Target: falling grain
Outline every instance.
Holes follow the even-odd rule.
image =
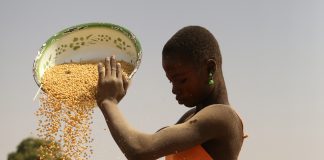
[[[65,159],[86,160],[90,159],[93,152],[91,144],[93,140],[91,136],[91,128],[92,118],[96,102],[95,97],[97,89],[98,77],[97,64],[63,64],[52,67],[46,71],[42,79],[42,91],[40,98],[40,106],[36,113],[37,117],[39,118],[37,131],[39,137],[53,142],[52,145],[42,146],[41,149],[41,159],[53,155],[58,147],[54,142],[58,142],[63,150]],[[133,66],[123,61],[119,61],[121,64],[124,72],[129,76],[134,69]]]

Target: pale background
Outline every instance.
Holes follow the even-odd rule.
[[[36,119],[34,113],[38,107],[38,103],[31,101],[38,88],[33,79],[32,72],[32,64],[39,48],[50,36],[67,27],[78,24],[92,22],[107,22],[117,24],[125,27],[132,31],[139,39],[143,48],[143,60],[139,70],[135,76],[128,93],[120,107],[131,124],[139,130],[150,133],[154,132],[160,128],[174,123],[187,108],[178,105],[171,92],[171,86],[165,77],[161,64],[161,51],[164,44],[177,30],[188,25],[200,25],[209,29],[219,41],[223,57],[225,78],[231,103],[244,119],[245,128],[250,137],[245,142],[240,155],[240,160],[324,160],[324,47],[324,1],[320,0],[303,1],[299,0],[288,0],[202,1],[177,1],[165,0],[160,2],[146,1],[104,1],[84,0],[74,1],[68,0],[36,1],[0,0],[0,32],[1,40],[0,47],[1,51],[0,74],[0,124],[1,128],[0,137],[0,159],[6,159],[8,153],[15,150],[19,142],[24,138],[35,135]],[[107,159],[112,160],[125,159],[108,132],[102,115],[97,108],[95,115],[93,133],[95,138],[93,160],[99,160]]]

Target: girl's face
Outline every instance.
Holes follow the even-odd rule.
[[[193,107],[203,102],[210,93],[210,88],[208,85],[208,74],[206,65],[200,65],[194,64],[192,60],[186,56],[176,55],[170,56],[163,56],[162,64],[165,71],[167,77],[170,81],[172,85],[172,92],[176,95],[176,99],[179,104],[183,104],[188,107]]]

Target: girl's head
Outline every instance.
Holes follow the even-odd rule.
[[[189,107],[192,107],[200,104],[207,100],[215,90],[219,89],[222,78],[222,72],[221,70],[222,60],[219,47],[217,42],[213,35],[205,28],[198,26],[189,26],[183,28],[176,33],[171,38],[165,45],[162,52],[162,57],[163,67],[169,80],[173,86],[172,91],[176,96],[176,98],[180,104],[183,104]]]

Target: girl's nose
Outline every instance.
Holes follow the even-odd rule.
[[[173,85],[172,89],[172,93],[176,95],[179,94],[179,88],[174,85]]]

